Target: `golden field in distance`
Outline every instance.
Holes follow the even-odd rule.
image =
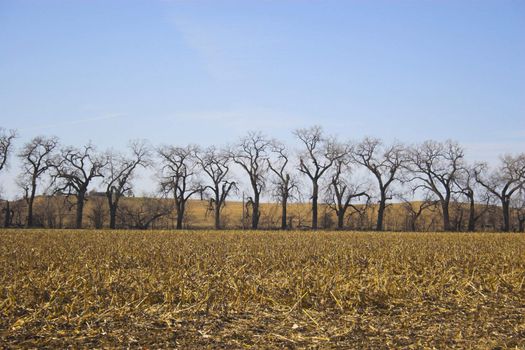
[[[174,200],[143,197],[127,197],[122,199],[117,220],[117,228],[132,229],[174,229],[177,216],[172,206]],[[443,231],[441,213],[437,205],[424,208],[415,219],[414,215],[424,203],[416,201],[407,203],[392,203],[387,206],[384,219],[384,230],[389,231]],[[73,228],[75,220],[74,199],[61,196],[50,197],[38,196],[35,202],[34,212],[35,227],[56,228]],[[188,202],[182,226],[187,229],[211,229],[214,225],[213,211],[208,200],[191,199]],[[101,195],[90,195],[84,205],[83,228],[107,228],[109,224],[109,211],[106,198]],[[377,214],[377,204],[372,204],[367,207],[361,204],[355,205],[361,212],[349,207],[345,216],[344,229],[361,231],[374,230],[376,226]],[[292,229],[309,229],[311,225],[311,205],[307,203],[288,203],[288,226]],[[243,208],[242,201],[227,201],[221,212],[221,226],[226,229],[242,229]],[[281,228],[281,205],[277,203],[261,203],[260,229],[271,230]],[[497,231],[501,228],[500,207],[492,206],[477,220],[476,231]],[[457,231],[466,231],[468,222],[468,203],[457,203],[450,208],[452,223]],[[337,215],[326,203],[319,203],[319,226],[328,230],[337,228]],[[13,227],[24,227],[26,216],[26,202],[21,200],[10,204],[13,211]],[[158,213],[161,206],[170,207],[170,213],[156,218],[150,222],[148,220]],[[251,226],[251,208],[245,208],[244,228]],[[512,218],[515,222],[516,216],[513,212]],[[147,227],[140,227],[147,221]],[[479,211],[486,210],[481,205]],[[513,222],[516,229],[518,224]],[[0,219],[4,220],[0,212]]]
[[[1,230],[0,238],[0,347],[47,348],[99,348],[112,347],[151,348],[431,348],[525,349],[525,237],[521,234],[479,233],[426,233],[186,231],[6,230]]]

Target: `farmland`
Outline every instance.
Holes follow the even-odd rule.
[[[68,346],[95,348],[128,346],[134,348],[445,348],[525,348],[525,237],[521,234],[483,233],[428,233],[180,231],[10,230],[2,230],[0,236],[0,347],[18,347],[60,348]]]

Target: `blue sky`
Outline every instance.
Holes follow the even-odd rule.
[[[0,0],[0,126],[19,130],[18,145],[39,134],[60,136],[64,144],[81,145],[91,140],[101,148],[124,148],[129,139],[146,138],[157,144],[222,144],[234,141],[248,130],[257,129],[292,143],[294,128],[318,124],[342,139],[358,139],[366,135],[410,143],[428,139],[456,139],[466,146],[471,159],[495,160],[499,153],[525,151],[525,1],[366,1],[294,0],[185,1],[43,0]],[[2,177],[5,191],[12,179],[5,173]],[[10,174],[17,170],[16,162],[12,162]]]

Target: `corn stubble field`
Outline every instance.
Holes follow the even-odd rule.
[[[409,233],[188,231],[184,232],[0,230],[0,347],[77,348],[129,347],[134,348],[354,348],[525,348],[525,237],[519,234]]]

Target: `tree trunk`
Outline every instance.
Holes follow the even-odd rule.
[[[110,216],[110,221],[109,228],[111,229],[115,229],[116,227],[116,217],[118,206],[119,197],[116,194],[115,197],[113,191],[107,191],[106,193],[106,197],[108,201],[109,212]]]
[[[509,210],[510,204],[504,197],[501,201],[502,201],[503,224],[503,231],[505,232],[509,232],[510,230],[510,214]]]
[[[449,207],[447,202],[446,201],[442,201],[441,203],[443,215],[443,227],[444,231],[452,231],[451,225],[450,224],[450,220]]]
[[[177,231],[182,229],[184,212],[184,206],[185,205],[181,204],[175,208],[177,208],[177,214],[176,227]]]
[[[282,204],[281,202],[282,208],[281,229],[284,230],[288,229],[287,228],[287,197],[285,194],[282,199]]]
[[[4,227],[6,228],[10,226],[11,222],[11,215],[10,202],[8,201],[6,201],[6,207],[2,210],[5,212],[4,223]]]
[[[221,207],[220,198],[218,194],[217,194],[215,199],[214,216],[214,222],[215,220],[214,226],[216,230],[219,230],[221,228],[220,217],[220,211]]]
[[[384,214],[386,206],[386,194],[382,191],[379,204],[378,211],[377,222],[376,227],[376,231],[383,231],[383,226]]]
[[[417,230],[416,224],[417,218],[418,217],[413,217],[413,219],[412,217],[410,223],[411,231],[414,232]]]
[[[316,181],[313,182],[312,199],[312,229],[317,231],[318,227],[318,185]]]
[[[110,211],[110,221],[109,228],[111,229],[115,229],[116,227],[116,221],[117,205],[113,203],[110,203],[109,207]]]
[[[470,198],[469,214],[468,231],[472,232],[475,231],[476,218],[475,217],[475,202],[473,197]]]
[[[80,229],[82,228],[83,212],[85,197],[85,193],[79,193],[77,196],[76,216],[76,221],[75,228]]]
[[[28,201],[28,206],[27,223],[27,227],[31,228],[32,226],[33,228],[33,212],[34,196],[31,196]]]
[[[524,232],[525,228],[525,218],[520,218],[519,221],[519,232]]]
[[[257,230],[260,216],[259,207],[259,195],[256,190],[254,194],[254,199],[252,205],[252,228],[253,230]]]
[[[28,208],[27,223],[27,227],[33,227],[33,208],[34,200],[36,192],[36,182],[34,178],[32,181],[31,192],[30,197],[28,201]]]
[[[338,230],[342,230],[344,227],[344,221],[345,211],[341,209],[337,211],[337,215],[338,219],[337,228]]]

